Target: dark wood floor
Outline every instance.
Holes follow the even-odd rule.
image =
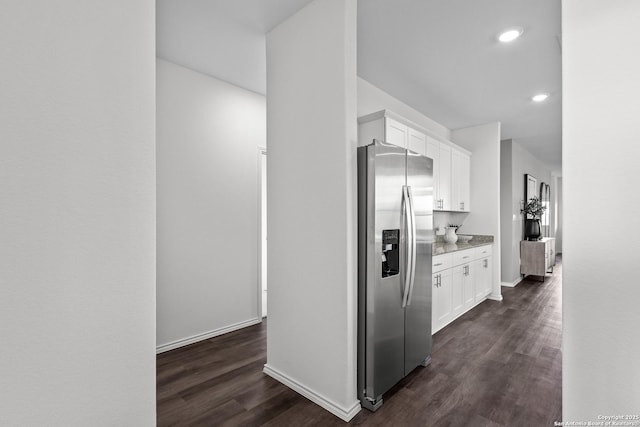
[[[552,276],[548,275],[544,282],[526,279],[515,288],[503,288],[504,302],[486,301],[451,324],[435,335],[431,367],[417,369],[384,396],[384,404],[375,414],[363,410],[351,421],[350,425],[393,426],[549,426],[561,419],[561,263]],[[158,355],[157,360],[157,402],[158,426],[338,426],[347,424],[261,372],[266,360],[266,324],[258,325]]]

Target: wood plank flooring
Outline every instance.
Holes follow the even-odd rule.
[[[349,424],[357,426],[549,426],[561,419],[561,275],[562,267],[559,261],[553,276],[548,275],[544,283],[534,279],[526,279],[514,288],[502,288],[504,302],[486,301],[464,315],[435,335],[431,366],[417,369],[384,396],[384,405],[374,414],[363,409]],[[347,424],[261,372],[266,360],[266,323],[258,325],[158,355],[157,360],[157,404],[158,426],[338,426]]]

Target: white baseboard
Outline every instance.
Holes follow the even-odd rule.
[[[250,326],[261,323],[262,319],[260,318],[256,318],[241,322],[240,322],[220,328],[214,330],[180,339],[175,341],[160,345],[156,347],[156,354],[158,354],[194,343],[221,335]]]
[[[501,294],[497,294],[491,293],[491,294],[487,296],[487,300],[488,299],[496,301],[503,301],[503,297]]]
[[[344,421],[349,422],[361,409],[360,401],[356,401],[351,407],[344,408],[320,394],[310,389],[304,385],[282,373],[276,369],[265,364],[263,371],[264,373],[295,391],[333,414]]]
[[[512,282],[501,282],[501,286],[510,287],[514,287],[518,285],[523,279],[523,278],[524,277],[520,276]]]

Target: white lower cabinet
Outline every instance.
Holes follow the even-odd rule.
[[[475,261],[475,271],[476,279],[475,284],[476,300],[481,299],[486,297],[490,294],[491,290],[492,268],[491,261],[491,257],[487,257]]]
[[[433,290],[432,299],[433,303],[432,312],[432,324],[434,329],[450,322],[452,318],[452,276],[450,268],[449,270],[444,270],[433,275]]]
[[[477,248],[460,251],[447,254],[433,256],[433,276],[432,315],[432,333],[436,332],[467,311],[485,299],[491,291],[492,279],[491,256],[491,244]]]
[[[464,306],[463,304],[464,311],[467,311],[473,307],[475,302],[475,281],[476,277],[475,270],[475,261],[470,263],[459,267],[462,271]]]
[[[460,266],[448,270],[452,277],[452,312],[453,318],[457,317],[464,312],[464,274],[460,274],[461,270]]]

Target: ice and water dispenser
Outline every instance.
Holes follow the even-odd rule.
[[[382,230],[382,278],[399,274],[399,241],[400,229],[391,229],[389,230]]]

